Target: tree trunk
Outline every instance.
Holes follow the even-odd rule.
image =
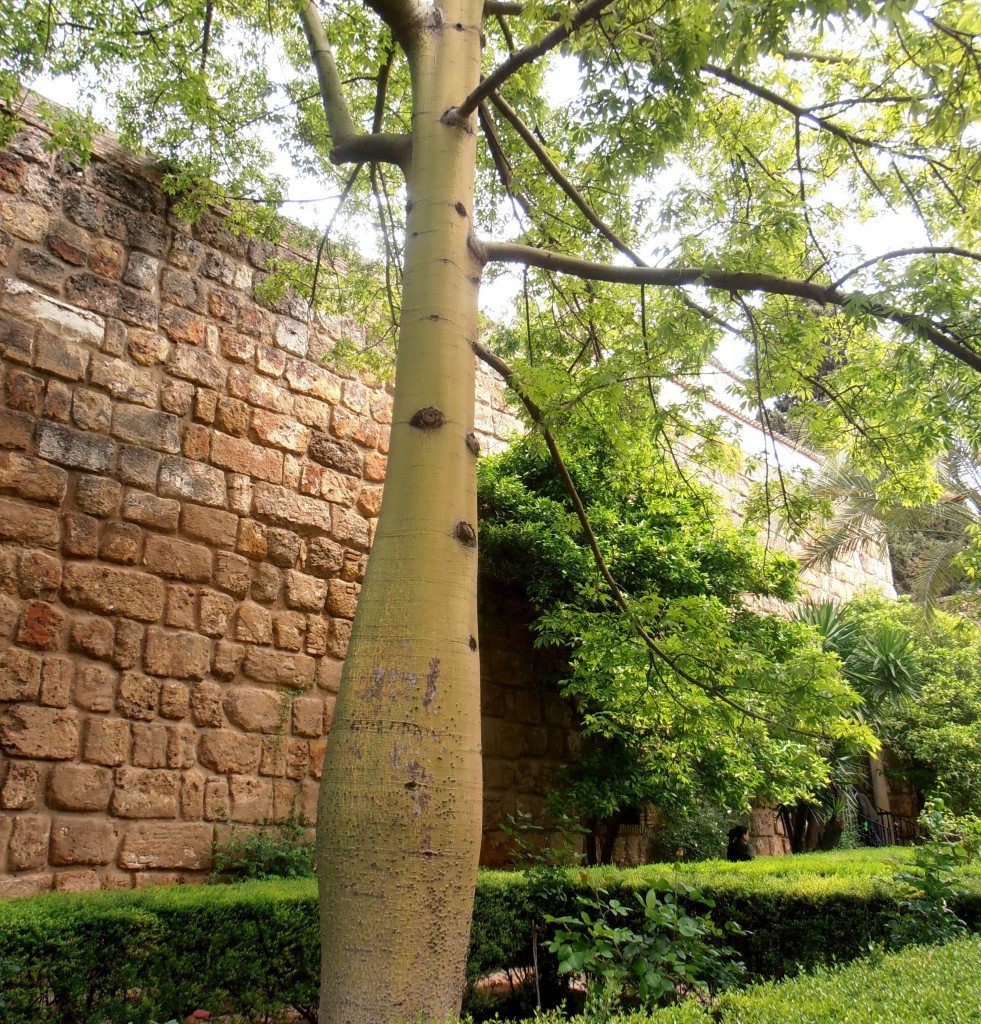
[[[441,123],[441,114],[462,101],[480,79],[480,1],[448,0],[408,42],[413,84],[412,156],[406,171],[408,206],[401,319],[391,445],[382,511],[357,612],[325,758],[318,819],[320,905],[322,937],[321,1024],[385,1024],[399,1020],[445,1021],[459,1013],[482,822],[479,681],[477,642],[475,448],[473,439],[474,357],[480,265],[467,244],[472,224],[475,145],[472,127]]]

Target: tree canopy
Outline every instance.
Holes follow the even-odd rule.
[[[147,146],[172,163],[168,183],[189,215],[220,198],[243,223],[266,228],[284,182],[269,178],[265,126],[296,167],[314,171],[343,202],[353,233],[374,218],[386,259],[389,306],[399,326],[396,397],[385,496],[328,746],[319,827],[323,944],[322,1020],[445,1019],[457,1012],[480,827],[473,376],[475,347],[521,388],[535,419],[559,434],[570,403],[609,425],[628,394],[649,407],[651,431],[667,431],[683,411],[661,386],[665,378],[694,383],[706,357],[729,335],[748,341],[750,375],[740,400],[768,421],[768,396],[783,396],[815,442],[846,447],[859,467],[889,464],[891,489],[908,499],[937,491],[931,460],[940,446],[979,443],[979,141],[981,11],[973,0],[811,0],[587,0],[583,4],[492,0],[282,0],[23,0],[0,16],[0,91],[8,133],[24,86],[43,73],[80,75],[91,92],[112,92],[124,143]],[[526,277],[516,325],[478,344],[477,291],[482,278],[511,265]],[[60,116],[55,140],[84,153],[84,123]],[[667,658],[622,590],[620,608],[662,663]],[[902,240],[879,241],[889,212],[900,218]],[[573,86],[569,102],[552,102],[556,77]],[[369,925],[374,956],[362,956]]]

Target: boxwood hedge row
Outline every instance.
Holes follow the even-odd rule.
[[[319,945],[315,880],[302,880],[80,894],[53,894],[0,904],[0,1018],[13,1024],[98,1024],[183,1018],[198,1007],[217,1014],[253,1015],[280,1007],[292,1007],[312,1021],[317,1000]],[[470,982],[498,971],[519,971],[532,963],[533,921],[572,910],[576,892],[602,889],[628,903],[631,891],[673,887],[678,879],[696,883],[715,903],[716,921],[735,920],[751,933],[737,943],[752,976],[775,979],[815,965],[852,959],[883,938],[886,915],[896,907],[890,867],[879,857],[831,857],[778,858],[741,865],[711,863],[678,869],[651,867],[626,871],[607,869],[574,870],[542,880],[516,873],[488,872],[481,874],[476,895],[468,973]],[[981,927],[981,872],[973,872],[956,910],[973,927]],[[557,990],[548,960],[539,942],[537,952],[546,993]]]

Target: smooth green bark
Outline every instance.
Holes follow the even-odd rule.
[[[413,79],[412,156],[406,170],[409,205],[392,440],[383,507],[355,623],[325,760],[319,817],[321,914],[324,922],[321,1021],[336,1024],[449,1019],[459,1012],[482,822],[479,687],[476,614],[476,540],[475,457],[472,441],[475,337],[480,266],[470,248],[475,143],[470,124],[443,123],[441,117],[476,85],[480,68],[480,2],[457,0],[442,5],[442,18],[420,26],[409,46]]]

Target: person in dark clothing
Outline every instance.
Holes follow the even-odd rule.
[[[739,825],[730,829],[728,834],[729,838],[726,856],[728,861],[732,862],[745,861],[751,861],[754,855],[748,840],[748,830],[746,826]]]

